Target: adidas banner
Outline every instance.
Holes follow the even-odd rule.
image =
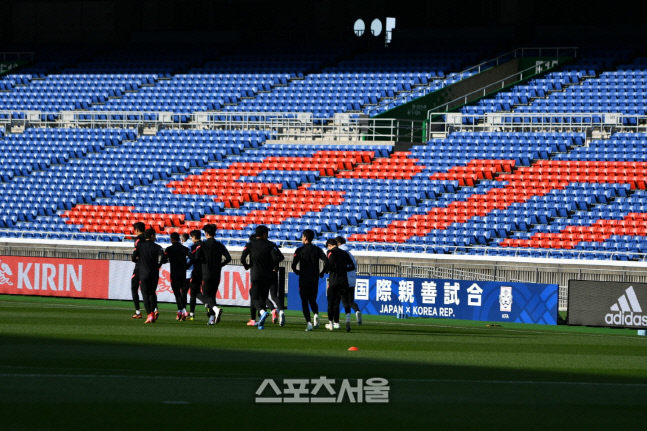
[[[620,282],[605,282],[578,280],[569,280],[568,295],[568,315],[567,320],[569,325],[604,326],[609,327],[647,329],[647,284]]]
[[[417,317],[426,317],[486,321],[546,324],[557,325],[558,301],[558,285],[554,284],[511,283],[479,281],[390,277],[366,277],[358,276],[354,290],[354,299],[363,314]],[[288,309],[293,310],[301,310],[301,302],[297,274],[289,273],[289,282]],[[326,283],[327,277],[320,280],[317,301],[320,312],[327,312]],[[343,305],[340,311],[344,314]]]

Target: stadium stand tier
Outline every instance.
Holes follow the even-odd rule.
[[[269,224],[272,237],[283,244],[297,245],[304,228],[314,229],[320,239],[336,235],[347,236],[355,249],[371,251],[630,260],[644,259],[647,252],[647,134],[638,128],[646,115],[647,59],[628,59],[626,52],[594,53],[566,66],[461,108],[466,125],[484,124],[484,115],[500,111],[513,118],[511,124],[579,124],[579,131],[457,130],[402,150],[391,143],[361,141],[346,143],[307,140],[284,144],[273,130],[256,130],[241,125],[203,130],[187,127],[192,113],[203,112],[216,117],[240,113],[284,112],[290,114],[307,113],[324,125],[340,112],[366,118],[468,77],[460,71],[481,59],[476,53],[434,53],[413,58],[408,52],[338,53],[322,51],[318,53],[269,53],[243,51],[214,58],[193,53],[139,56],[124,51],[81,59],[77,57],[46,58],[0,80],[0,119],[6,123],[24,120],[25,110],[44,112],[49,127],[28,127],[18,133],[3,132],[0,141],[0,237],[123,241],[135,220],[144,221],[163,235],[217,224],[218,236],[232,245],[243,245],[257,224]],[[124,115],[153,121],[158,112],[173,113],[176,126],[147,133],[142,129],[90,126],[77,128],[52,125],[63,111],[95,111],[105,117]],[[623,126],[637,126],[631,132],[612,130],[594,139],[577,113],[624,114]],[[515,118],[515,113],[538,114],[537,119]]]

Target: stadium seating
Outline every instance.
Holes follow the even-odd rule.
[[[319,238],[342,234],[351,240],[355,248],[362,250],[544,257],[642,259],[647,251],[647,134],[636,132],[614,132],[595,141],[584,133],[511,131],[461,131],[397,152],[391,144],[370,143],[344,144],[319,142],[283,143],[271,132],[251,130],[162,129],[151,135],[132,129],[36,127],[0,136],[0,236],[14,237],[122,241],[136,219],[144,221],[163,235],[217,224],[218,236],[232,245],[243,245],[257,223],[270,225],[272,238],[282,243],[296,245],[304,228],[314,229]],[[192,112],[306,111],[325,119],[342,112],[375,114],[403,94],[416,97],[418,91],[451,82],[453,72],[463,67],[466,56],[440,58],[434,67],[432,57],[409,62],[395,55],[378,58],[362,55],[320,53],[298,58],[296,54],[270,56],[242,52],[213,61],[195,54],[134,58],[125,53],[97,56],[89,63],[66,57],[0,79],[0,105],[3,110],[38,109],[55,117],[60,110],[90,109],[106,115],[119,111],[168,111],[185,115],[177,123],[185,123]],[[646,59],[637,59],[610,70],[620,57],[592,57],[463,108],[463,112],[481,115],[491,112],[551,112],[563,122],[578,112],[619,112],[638,117],[646,113],[641,100],[647,68]]]
[[[472,73],[454,73],[460,67],[467,67],[475,57],[473,53],[418,56],[416,61],[403,61],[404,53],[381,52],[370,63],[371,72],[360,71],[368,62],[361,56],[322,69],[324,65],[333,63],[345,53],[329,48],[316,51],[297,51],[286,53],[241,52],[220,57],[216,60],[206,60],[204,54],[190,51],[179,54],[122,51],[95,57],[91,60],[64,67],[75,62],[73,57],[63,56],[57,59],[46,55],[42,65],[25,68],[20,75],[11,75],[0,80],[0,106],[6,110],[37,110],[45,113],[48,121],[57,120],[57,112],[84,109],[102,112],[97,118],[121,119],[120,114],[109,114],[116,111],[173,112],[178,123],[188,123],[190,114],[207,111],[255,112],[311,112],[316,119],[330,119],[337,113],[364,112],[374,115],[467,77]],[[133,119],[155,120],[158,114],[132,115]]]

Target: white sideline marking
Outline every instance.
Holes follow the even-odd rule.
[[[117,310],[132,310],[133,307],[113,307],[85,305],[70,304],[50,303],[39,302],[21,301],[0,301],[0,306],[8,306],[12,304],[28,304],[35,307],[37,306],[46,307],[69,307],[77,309],[94,309]]]
[[[54,374],[32,373],[1,373],[0,377],[13,378],[64,378],[93,379],[97,378],[122,379],[156,379],[160,380],[189,379],[193,379],[223,381],[237,380],[242,381],[256,381],[261,380],[261,377],[214,377],[202,376],[198,377],[190,376],[170,376],[156,375],[142,376],[138,375],[96,374]],[[467,383],[471,384],[532,385],[580,386],[606,386],[629,387],[647,387],[647,383],[625,383],[603,382],[586,382],[528,381],[484,380],[439,379],[438,379],[387,379],[391,382],[437,383],[449,383],[454,384]],[[167,401],[164,403],[186,403],[181,401]]]
[[[198,376],[175,376],[153,375],[128,375],[106,374],[61,374],[25,373],[1,373],[0,377],[5,377],[9,378],[13,377],[22,378],[68,378],[91,379],[97,378],[122,379],[152,379],[163,380],[186,379],[198,379],[203,380],[205,379],[223,381],[230,380],[261,380],[261,377],[220,377]]]

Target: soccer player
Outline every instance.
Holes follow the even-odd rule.
[[[350,304],[351,308],[355,310],[356,320],[357,325],[360,326],[362,323],[362,315],[358,305],[354,300],[354,294],[356,282],[356,270],[347,272],[348,281],[350,289]],[[357,262],[353,255],[349,250],[346,244],[346,240],[341,236],[337,236],[335,239],[340,249],[345,251],[350,257],[352,261],[357,269]]]
[[[186,301],[183,297],[182,290],[186,281],[187,258],[189,258],[190,250],[183,245],[180,241],[180,236],[177,232],[173,232],[170,236],[171,246],[167,247],[165,251],[166,258],[170,263],[170,271],[171,285],[175,298],[177,306],[177,310],[176,320],[186,320]]]
[[[254,305],[253,301],[250,300],[250,319],[247,324],[247,326],[257,326],[256,317],[257,319],[257,311]],[[254,233],[250,235],[249,242],[250,242],[254,241],[257,237],[255,231]],[[250,245],[248,244],[244,247],[246,248]]]
[[[276,277],[270,285],[269,290],[269,295],[266,302],[266,306],[272,309],[271,313],[272,319],[272,323],[275,324],[278,322],[280,326],[285,326],[284,297],[280,290],[279,281],[278,277],[280,268],[278,263],[275,268],[276,273]]]
[[[136,260],[131,281],[131,292],[135,309],[135,314],[131,315],[133,319],[141,319],[142,317],[140,308],[139,295],[140,284],[139,273],[139,262]],[[143,243],[145,241],[144,232],[146,229],[144,222],[137,222],[133,224],[133,229],[136,236],[134,240],[134,249],[136,250],[139,244]]]
[[[257,325],[258,329],[264,329],[265,321],[269,313],[265,310],[271,284],[278,282],[278,277],[277,270],[279,263],[285,259],[277,245],[268,240],[269,229],[264,225],[259,225],[256,229],[256,239],[248,243],[245,247],[241,255],[241,261],[246,270],[251,268],[250,275],[251,284],[250,295],[250,300],[252,304],[260,313],[260,317]]]
[[[326,329],[332,330],[339,328],[340,299],[344,306],[346,313],[346,332],[350,332],[350,286],[349,288],[347,273],[356,269],[349,255],[344,251],[339,248],[335,239],[330,239],[325,243],[328,250],[327,256],[330,264],[329,269],[329,284],[327,293],[328,297],[328,311],[329,323],[325,325]]]
[[[159,279],[159,269],[166,261],[166,257],[161,246],[155,243],[156,237],[155,230],[149,228],[144,231],[144,235],[146,240],[135,248],[132,258],[132,262],[139,262],[139,276],[144,305],[147,315],[147,319],[144,323],[154,323],[158,317],[155,312],[157,302],[156,297],[156,291]]]
[[[193,266],[190,256],[187,256],[187,265],[184,284],[182,288],[182,295],[185,306],[188,305],[188,294],[190,290],[190,283]],[[180,236],[183,246],[187,248],[190,252],[193,245],[193,241],[191,240],[190,235],[186,233],[182,233]],[[191,295],[194,308],[195,308],[195,292],[192,292]],[[190,317],[188,311],[184,311],[184,320]]]
[[[217,228],[214,224],[209,224],[202,227],[205,233],[206,239],[196,250],[194,256],[194,261],[197,266],[198,262],[202,267],[202,293],[198,294],[200,299],[207,308],[209,316],[208,325],[213,325],[220,322],[222,313],[222,309],[217,307],[216,296],[220,282],[221,276],[221,269],[231,261],[231,257],[226,247],[214,238]]]
[[[192,268],[189,281],[190,299],[190,309],[189,320],[194,320],[195,316],[196,300],[201,288],[202,278],[202,264],[194,264],[196,250],[202,245],[201,236],[201,230],[192,230],[190,233],[192,244],[190,249],[191,253],[190,255],[192,264]]]
[[[323,251],[318,247],[312,244],[315,234],[311,229],[305,229],[302,235],[302,246],[296,249],[291,266],[293,272],[299,276],[299,292],[301,300],[304,317],[307,323],[306,331],[311,331],[319,326],[318,306],[317,302],[319,278],[323,278],[329,267],[329,262]],[[314,315],[314,326],[311,321],[310,316],[310,308]],[[320,271],[320,261],[323,262],[323,267]]]

